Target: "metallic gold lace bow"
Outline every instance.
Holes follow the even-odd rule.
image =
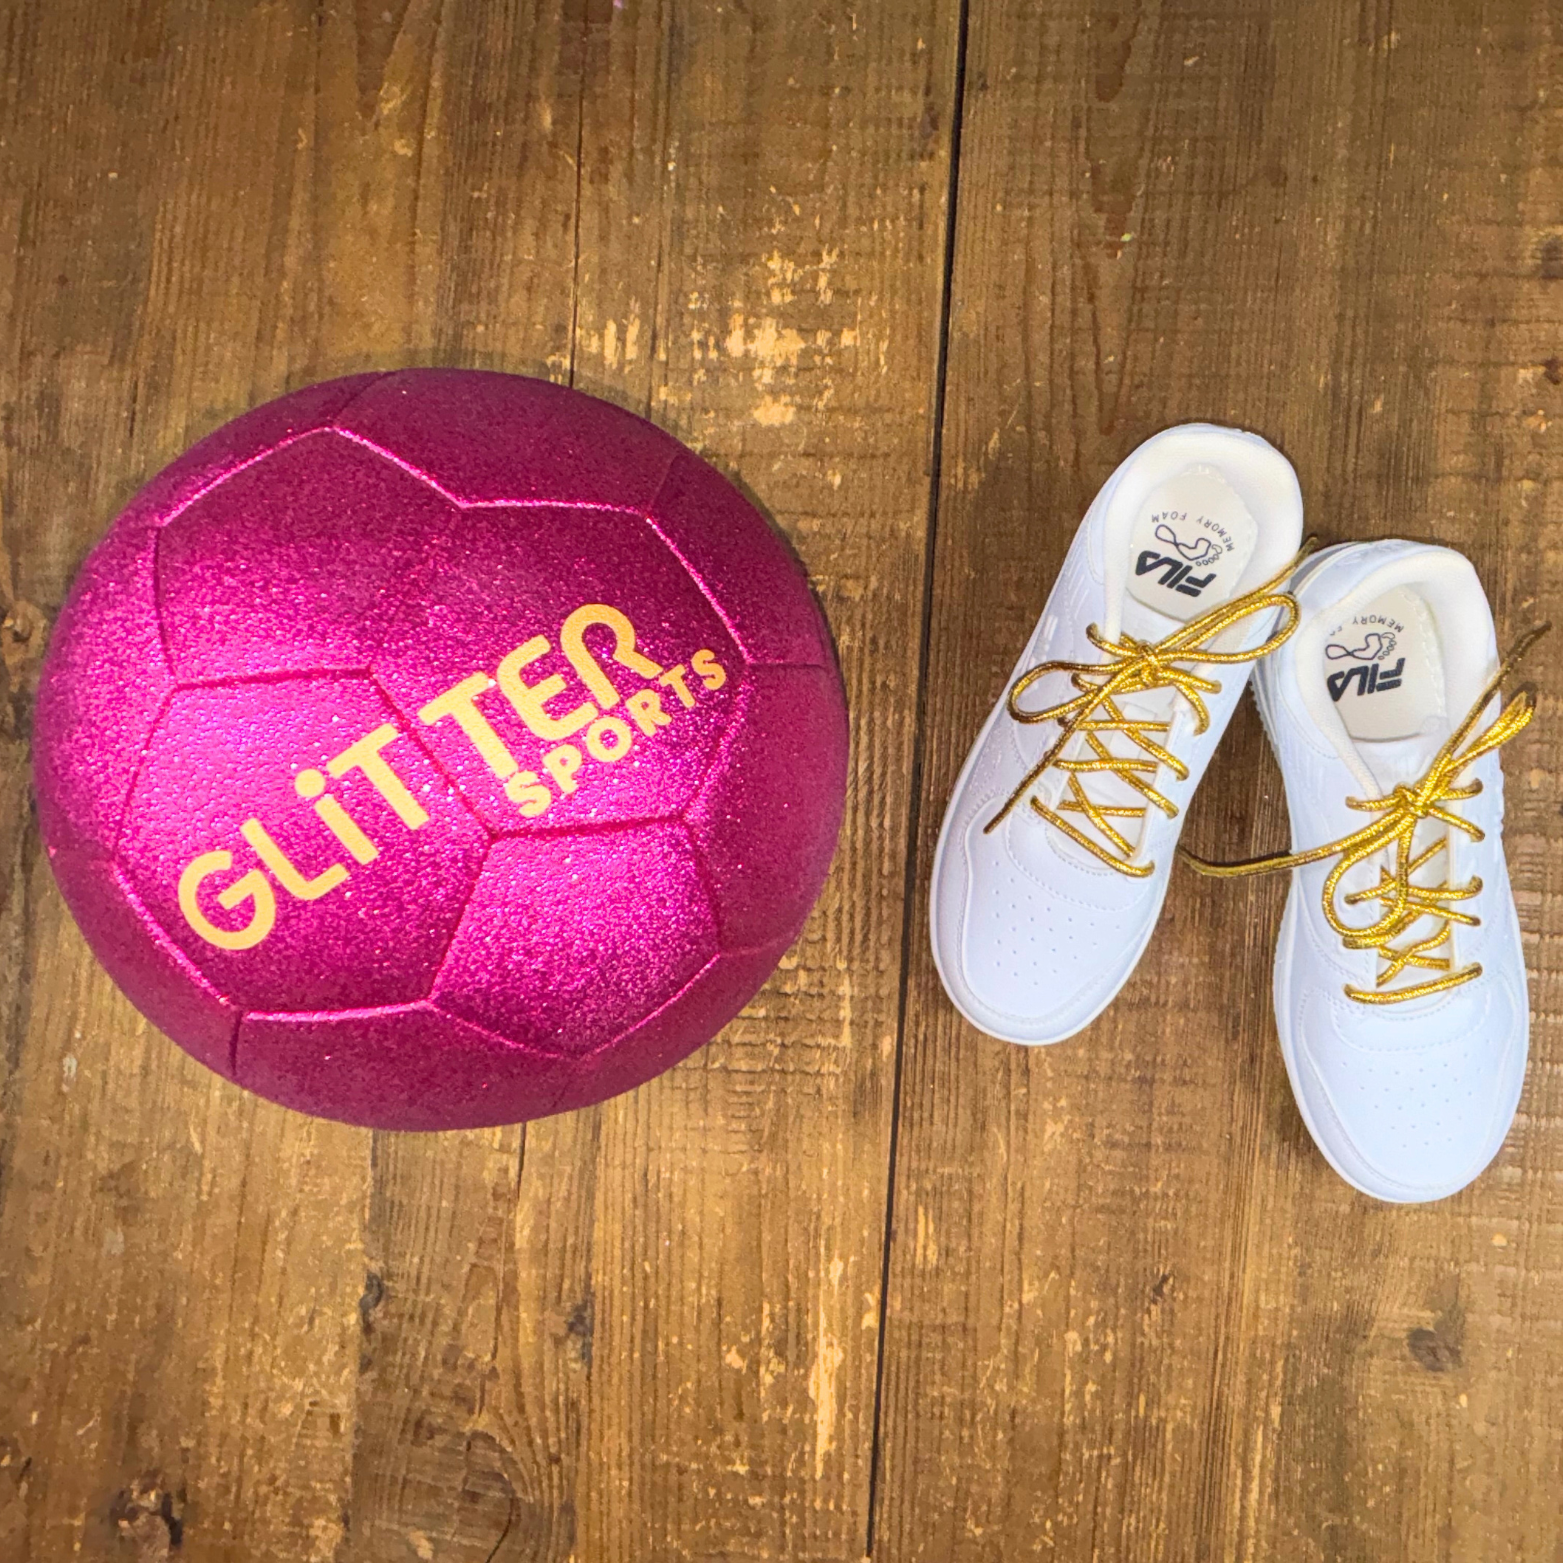
[[[1188,767],[1151,735],[1168,733],[1171,721],[1140,720],[1125,713],[1118,703],[1121,698],[1167,688],[1181,695],[1195,711],[1196,733],[1206,731],[1210,716],[1202,696],[1219,693],[1221,684],[1194,671],[1199,665],[1251,663],[1277,649],[1295,629],[1300,615],[1295,598],[1279,588],[1314,545],[1312,538],[1286,567],[1248,594],[1217,606],[1153,644],[1124,633],[1110,641],[1092,624],[1086,636],[1109,660],[1096,664],[1050,660],[1022,674],[1008,693],[1008,711],[1016,721],[1028,724],[1056,720],[1062,725],[1058,738],[1025,776],[984,830],[991,833],[1050,767],[1068,774],[1068,795],[1054,810],[1032,796],[1032,809],[1115,870],[1135,878],[1152,874],[1154,863],[1134,864],[1134,846],[1111,820],[1142,819],[1151,803],[1171,819],[1179,810],[1152,782],[1159,765],[1167,767],[1180,780],[1188,778]],[[1209,648],[1220,635],[1254,614],[1283,610],[1286,622],[1262,644],[1247,650],[1220,652]],[[1148,800],[1142,805],[1098,804],[1088,796],[1080,777],[1101,771],[1113,774]],[[1032,685],[1050,673],[1068,673],[1077,695],[1043,710],[1023,710],[1018,701]],[[1142,753],[1122,756],[1111,752],[1101,734],[1122,733]],[[1081,814],[1106,840],[1105,847],[1063,817],[1064,811]],[[1062,758],[1064,747],[1082,735],[1090,754],[1079,758]]]
[[[1543,624],[1527,633],[1506,657],[1495,676],[1414,786],[1398,785],[1387,796],[1365,800],[1346,798],[1347,807],[1381,816],[1352,835],[1312,849],[1227,864],[1212,863],[1185,851],[1181,853],[1195,870],[1214,877],[1235,877],[1297,867],[1339,855],[1323,886],[1323,908],[1326,919],[1348,950],[1376,950],[1383,962],[1373,991],[1345,985],[1347,997],[1366,1004],[1391,1004],[1444,991],[1480,976],[1479,962],[1453,971],[1451,955],[1433,953],[1451,941],[1454,924],[1477,926],[1481,920],[1454,905],[1474,898],[1483,887],[1479,876],[1462,885],[1420,885],[1412,877],[1448,847],[1451,828],[1480,842],[1485,832],[1445,806],[1472,798],[1483,789],[1480,780],[1461,786],[1459,778],[1474,760],[1506,743],[1529,724],[1536,706],[1533,692],[1525,689],[1508,701],[1485,730],[1471,738],[1479,717],[1510,673],[1550,625]],[[1385,909],[1376,921],[1363,927],[1348,924],[1336,910],[1336,895],[1345,876],[1355,867],[1392,848],[1395,857],[1393,871],[1380,863],[1377,885],[1339,897],[1346,906],[1378,901]],[[1437,840],[1413,856],[1417,826],[1428,819],[1447,827]],[[1393,942],[1425,916],[1438,922],[1431,934],[1397,947]],[[1439,977],[1397,988],[1387,986],[1409,968],[1439,972]]]

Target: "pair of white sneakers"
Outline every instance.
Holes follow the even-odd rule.
[[[1165,896],[1186,808],[1254,668],[1258,705],[1285,780],[1295,851],[1241,864],[1189,863],[1212,875],[1294,870],[1274,966],[1274,1007],[1285,1064],[1306,1126],[1334,1170],[1362,1192],[1394,1203],[1440,1199],[1471,1182],[1499,1150],[1517,1107],[1528,1051],[1529,1015],[1520,934],[1501,845],[1502,779],[1497,748],[1527,724],[1534,704],[1528,691],[1495,706],[1497,689],[1539,630],[1500,663],[1489,604],[1470,561],[1450,549],[1403,541],[1343,544],[1308,555],[1298,481],[1289,461],[1260,437],[1198,423],[1157,434],[1123,461],[1091,505],[1004,697],[991,713],[961,771],[940,835],[931,891],[931,936],[938,969],[954,1005],[980,1030],[1017,1044],[1055,1043],[1081,1030],[1113,1000],[1145,951]]]

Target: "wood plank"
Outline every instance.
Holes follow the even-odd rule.
[[[299,250],[299,271],[320,294],[318,374],[433,361],[564,379],[573,313],[582,7],[535,0],[453,9],[434,0],[405,0],[398,6],[335,7],[324,14],[315,56],[312,122],[315,248]],[[589,1191],[523,1216],[516,1209],[526,1137],[520,1126],[462,1134],[375,1136],[360,1304],[360,1346],[348,1535],[338,1557],[376,1563],[568,1555],[583,1391],[574,1308],[587,1289]],[[535,1264],[518,1265],[531,1220],[557,1235]]]
[[[1509,852],[1534,962],[1534,1062],[1519,1123],[1497,1166],[1470,1192],[1422,1211],[1375,1206],[1338,1181],[1310,1145],[1291,1103],[1269,1013],[1270,956],[1284,886],[1176,882],[1166,918],[1130,988],[1083,1038],[1031,1052],[978,1038],[948,1007],[924,949],[925,907],[913,942],[887,1334],[883,1463],[875,1554],[890,1558],[1549,1558],[1557,1551],[1563,1327],[1556,1278],[1563,1255],[1559,1114],[1556,661],[1538,667],[1544,718],[1510,753]],[[1392,13],[1388,6],[1060,5],[972,4],[931,647],[919,893],[953,775],[1034,619],[1087,501],[1120,457],[1162,425],[1206,416],[1259,429],[1297,462],[1314,526],[1328,539],[1409,532],[1466,547],[1488,584],[1503,634],[1526,625],[1558,591],[1556,365],[1563,244],[1556,231],[1558,38],[1547,12],[1519,4]],[[1190,821],[1194,844],[1235,856],[1284,840],[1284,803],[1256,721],[1242,712]]]
[[[340,1535],[350,1472],[367,1139],[269,1107],[220,1082],[149,1029],[113,990],[74,931],[44,866],[26,799],[26,725],[44,632],[83,553],[134,488],[200,433],[284,385],[290,366],[276,349],[278,298],[271,239],[296,208],[294,141],[303,131],[299,44],[309,36],[308,7],[254,7],[214,25],[208,7],[173,5],[106,18],[100,6],[13,4],[0,32],[3,131],[4,484],[9,695],[5,796],[6,1074],[0,1124],[0,1463],[0,1551],[24,1561],[131,1551],[150,1559],[182,1539],[184,1556],[330,1558]]]
[[[442,31],[440,6],[414,2],[382,15],[277,5],[214,19],[206,7],[173,7],[104,26],[96,8],[13,8],[6,39],[9,224],[10,420],[8,499],[17,624],[52,612],[81,553],[132,488],[204,429],[292,385],[363,367],[444,358],[542,371],[569,331],[574,219],[573,129],[553,136],[548,121],[573,122],[580,78],[569,52],[579,33],[554,11],[491,7],[474,26]],[[117,1531],[152,1558],[173,1538],[190,1558],[342,1556],[361,1490],[368,1536],[379,1519],[423,1518],[416,1501],[375,1505],[364,1462],[406,1431],[388,1365],[416,1359],[424,1345],[420,1282],[469,1320],[484,1300],[470,1272],[444,1266],[471,1191],[448,1175],[483,1163],[483,1136],[382,1147],[370,1200],[370,1135],[285,1114],[214,1080],[145,1027],[112,991],[68,924],[25,821],[25,708],[42,636],[14,634],[6,646],[13,691],[7,825],[17,843],[6,919],[15,970],[0,1167],[0,1245],[26,1261],[6,1277],[0,1423],[0,1531],[11,1558],[110,1549]],[[440,1474],[438,1439],[417,1437],[395,1474],[416,1495]],[[515,1172],[521,1134],[508,1130],[495,1154]],[[411,1214],[400,1198],[404,1174],[420,1194]],[[509,1253],[509,1205],[497,1217]]]
[[[578,1558],[859,1558],[866,1532],[906,836],[955,50],[955,5],[921,0],[896,7],[763,4],[685,10],[670,3],[593,10],[587,40],[575,384],[653,416],[735,476],[783,526],[808,569],[834,625],[855,720],[852,796],[839,854],[824,900],[780,972],[719,1041],[657,1083],[601,1109],[598,1153],[581,1162],[578,1125],[564,1119],[530,1128],[520,1210],[542,1237],[541,1212],[581,1179],[593,1197],[590,1388],[576,1506]],[[548,1249],[523,1251],[522,1271],[546,1260]]]
[[[39,941],[29,903],[11,901],[11,932],[36,944],[14,996],[54,1029],[17,1040],[7,1144],[7,1220],[39,1268],[17,1292],[18,1433],[8,1431],[6,1533],[47,1552],[62,1533],[106,1545],[117,1526],[140,1547],[178,1538],[186,1555],[488,1556],[495,1543],[563,1556],[573,1544],[577,1500],[610,1547],[633,1548],[643,1526],[580,1442],[588,1405],[600,1440],[631,1445],[670,1538],[733,1527],[728,1493],[701,1482],[712,1470],[743,1491],[738,1540],[764,1551],[796,1534],[817,1551],[856,1553],[864,1523],[883,1195],[909,717],[862,732],[848,884],[742,1028],[737,1052],[659,1109],[576,1115],[541,1132],[531,1196],[514,1206],[524,1138],[516,1130],[429,1140],[377,1136],[365,1211],[366,1136],[302,1123],[208,1081],[134,1021],[102,981],[53,901],[55,948]],[[615,262],[599,308],[628,274],[646,294],[624,312],[621,361],[601,329],[605,388],[704,442],[741,429],[757,487],[784,495],[783,518],[842,607],[843,651],[864,704],[871,682],[862,642],[899,646],[905,707],[912,692],[948,117],[950,25],[859,28],[846,9],[801,43],[813,70],[801,113],[750,50],[799,47],[802,27],[764,16],[675,31],[670,10],[626,17],[491,6],[459,28],[416,0],[387,9],[268,10],[247,28],[177,9],[95,34],[91,63],[106,76],[128,55],[182,114],[98,93],[92,143],[58,162],[44,158],[50,84],[33,78],[79,58],[67,14],[19,17],[6,61],[25,135],[9,139],[45,204],[111,146],[134,207],[103,210],[145,296],[116,369],[142,399],[143,476],[206,425],[289,383],[376,364],[432,359],[570,373],[579,41],[591,42],[600,85],[639,84],[592,128],[605,196],[628,196],[680,246],[675,224],[697,227],[699,243],[657,265],[605,202],[582,263]],[[190,1112],[167,1108],[170,1069],[233,1117],[184,1156],[204,1190],[200,1233],[167,1184],[152,1189],[119,1283],[138,1308],[109,1313],[129,1365],[115,1382],[92,1376],[42,1424],[27,1422],[62,1354],[58,1328],[105,1317],[95,1287],[69,1312],[54,1297],[92,1234],[54,1231],[62,1209],[100,1215],[92,1199],[60,1199],[48,1177],[101,1131],[96,1117],[43,1129],[67,1025],[82,1010],[105,1017],[104,1047],[75,1067],[154,1082],[173,1139],[189,1138]],[[665,1479],[667,1355],[649,1354],[644,1401],[628,1398],[633,1356],[592,1389],[594,1285],[636,1331],[667,1310],[694,1347],[716,1336],[753,1426],[718,1447],[698,1399],[672,1427],[679,1479]],[[253,1234],[238,1225],[289,1209],[268,1190],[302,1187],[282,1274],[327,1344],[268,1326],[298,1361],[250,1350],[260,1303],[185,1305],[190,1273],[227,1275]],[[659,1223],[712,1212],[728,1227],[728,1254],[679,1279],[676,1309],[646,1289],[637,1173],[656,1134],[675,1150]],[[299,1444],[309,1477],[267,1468],[265,1406],[286,1422],[322,1361],[332,1365],[329,1449]],[[177,1339],[227,1370],[171,1400],[149,1362],[148,1318],[165,1319],[178,1296]],[[79,1406],[137,1426],[59,1476],[67,1413]],[[728,171],[724,143],[698,144],[713,108],[751,144],[746,176]],[[53,608],[94,528],[84,523],[36,596]],[[694,390],[725,350],[742,364],[737,399]],[[47,343],[59,319],[13,283],[11,309]],[[119,307],[74,322],[92,351],[124,331]],[[627,144],[651,161],[614,166],[624,113],[650,117]],[[17,551],[35,570],[63,535],[40,525]],[[66,396],[103,391],[97,364],[60,375]],[[659,107],[676,70],[699,85],[690,108]],[[740,242],[700,203],[731,188]],[[15,684],[24,694],[38,647],[18,631]],[[587,1267],[600,1230],[621,1248],[600,1277]],[[53,896],[30,837],[19,857],[44,899]],[[754,171],[786,176],[797,199],[749,188]],[[749,1281],[724,1304],[710,1283],[726,1267]],[[265,1504],[238,1504],[233,1490],[260,1469]],[[683,183],[662,162],[683,140],[695,145]],[[25,708],[7,774],[22,797]],[[135,1243],[183,1264],[151,1275]],[[848,420],[809,440],[835,397]],[[14,253],[41,273],[53,256],[23,243]],[[342,1393],[356,1347],[361,1375],[352,1407]],[[104,449],[101,426],[84,417],[84,448]],[[58,409],[35,443],[61,445]],[[723,1127],[703,1138],[686,1106]],[[714,289],[691,317],[685,290]],[[251,98],[217,102],[232,78]],[[796,1148],[763,1165],[790,1130]],[[65,979],[97,989],[73,1003]],[[876,113],[859,129],[857,91]]]
[[[783,972],[718,1043],[666,1080],[607,1107],[532,1125],[520,1136],[378,1137],[368,1238],[372,1270],[353,1500],[352,1555],[370,1558],[729,1556],[856,1557],[863,1543],[876,1359],[902,864],[923,545],[953,42],[949,15],[914,12],[870,24],[841,7],[804,20],[777,6],[688,17],[655,5],[560,18],[560,36],[582,29],[580,125],[558,104],[512,105],[503,122],[549,128],[572,179],[577,132],[582,186],[575,335],[550,350],[547,371],[648,414],[729,466],[786,526],[832,612],[855,703],[875,718],[858,729],[856,800],[831,892]],[[896,648],[899,707],[882,719],[869,647]],[[452,299],[476,333],[507,313],[475,284]],[[471,334],[441,347],[460,360],[533,368]],[[547,191],[497,188],[491,209],[505,219]],[[785,86],[771,67],[779,57],[796,63]]]

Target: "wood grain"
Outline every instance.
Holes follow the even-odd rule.
[[[62,1523],[138,1546],[175,1538],[190,1556],[488,1557],[640,1554],[640,1548],[740,1556],[856,1554],[866,1530],[911,749],[944,236],[955,13],[929,4],[871,23],[844,7],[682,16],[671,6],[449,6],[406,0],[389,8],[268,6],[251,23],[168,7],[108,35],[88,59],[26,12],[12,31],[19,96],[50,99],[49,71],[94,72],[102,141],[129,143],[116,176],[170,232],[139,296],[78,329],[93,347],[130,318],[146,336],[123,352],[132,371],[203,342],[240,386],[206,394],[197,428],[287,384],[368,366],[438,360],[552,374],[649,413],[722,461],[787,527],[828,603],[858,709],[855,803],[832,891],[784,971],[714,1052],[629,1102],[521,1131],[424,1139],[317,1129],[190,1076],[230,1110],[260,1116],[284,1141],[333,1134],[340,1210],[320,1210],[311,1276],[350,1401],[332,1406],[337,1445],[311,1474],[322,1511],[299,1504],[292,1472],[268,1473],[266,1487],[297,1512],[227,1517],[200,1459],[223,1441],[231,1464],[234,1408],[283,1388],[279,1364],[259,1361],[211,1394],[180,1450],[107,1441],[67,1495],[42,1482],[64,1460],[63,1410],[46,1440],[21,1418],[7,1468],[24,1472],[6,1522],[41,1557]],[[94,973],[67,933],[70,963],[37,943],[34,914],[13,902],[16,937],[32,939],[17,1004]],[[134,1079],[183,1068],[153,1037],[125,1052],[126,1017],[106,994],[89,1000]],[[214,1258],[185,1246],[162,1275],[137,1262],[123,1281],[161,1306]],[[16,1163],[59,1156],[66,1136],[13,1093]],[[59,1190],[10,1176],[1,1195],[15,1224],[59,1219]],[[17,1320],[27,1375],[46,1371],[63,1348],[34,1321],[56,1310],[47,1292]],[[107,91],[127,47],[158,82],[160,117]],[[205,1174],[244,1164],[257,1132],[233,1128],[185,1159]],[[51,609],[110,503],[84,512],[42,600]],[[61,201],[39,116],[22,146],[33,181]],[[248,1197],[264,1210],[298,1175],[275,1162],[255,1170]],[[13,1027],[19,1068],[50,1084],[56,1059]],[[75,1235],[33,1238],[44,1265],[76,1266]],[[17,292],[13,313],[46,345],[57,322]],[[143,1370],[122,1393],[154,1399],[153,1422],[178,1420]],[[252,99],[224,117],[212,96],[242,74]],[[227,1320],[234,1335],[286,1338],[251,1313]],[[26,711],[20,711],[10,777],[20,807]],[[143,476],[189,437],[181,429],[142,457]],[[31,836],[18,854],[51,897]]]
[[[1553,1277],[1563,1259],[1557,1134],[1556,735],[1542,722],[1512,754],[1508,841],[1535,964],[1536,1055],[1521,1118],[1498,1165],[1470,1191],[1434,1207],[1398,1211],[1358,1197],[1330,1173],[1301,1130],[1276,1049],[1267,986],[1282,886],[1233,887],[1180,877],[1147,958],[1114,1009],[1076,1041],[1030,1054],[989,1043],[957,1021],[915,939],[895,1199],[878,1549],[891,1558],[1555,1559],[1558,1505],[1563,1321]],[[1548,438],[1561,295],[1544,280],[1557,192],[1556,37],[1540,8],[1241,6],[974,5],[962,150],[929,677],[921,888],[945,794],[1095,488],[1132,445],[1164,424],[1203,417],[1250,426],[1276,440],[1298,465],[1313,526],[1327,539],[1403,533],[1466,547],[1488,583],[1503,634],[1515,635],[1557,588],[1559,456]],[[1231,731],[1190,821],[1195,842],[1237,856],[1284,841],[1284,805],[1251,711]],[[1555,661],[1540,671],[1544,711],[1556,708]]]
[[[207,29],[208,7],[170,4],[126,10],[106,24],[100,6],[8,5],[0,42],[3,233],[4,521],[10,714],[6,788],[6,1071],[0,1137],[0,1549],[9,1560],[158,1555],[180,1538],[191,1556],[330,1558],[349,1503],[368,1144],[361,1133],[287,1114],[224,1086],[155,1034],[118,997],[77,936],[54,890],[25,801],[25,734],[44,628],[85,550],[142,480],[221,419],[284,387],[296,362],[310,358],[314,302],[277,263],[288,231],[303,224],[297,183],[308,9],[248,8]]]
[[[1563,32],[1555,7],[1297,0],[911,0],[870,8],[838,0],[266,0],[256,5],[0,0],[0,1142],[0,1563],[88,1559],[615,1563],[1093,1558],[1557,1563],[1563,1555],[1563,894],[1558,657],[1538,661],[1542,716],[1509,755],[1509,853],[1533,973],[1533,1062],[1519,1121],[1495,1169],[1454,1201],[1403,1211],[1361,1200],[1329,1173],[1296,1118],[1275,1044],[1267,978],[1283,886],[1180,880],[1142,969],[1102,1021],[1065,1047],[1028,1053],[977,1037],[949,1009],[926,953],[926,871],[947,792],[1097,484],[1143,436],[1201,416],[1258,428],[1292,455],[1320,534],[1427,536],[1472,554],[1505,635],[1555,611],[1563,585],[1563,126],[1555,99]],[[291,1115],[212,1079],[136,1017],[85,951],[42,862],[27,786],[30,705],[49,624],[85,551],[136,486],[201,433],[274,393],[334,374],[419,361],[501,368],[568,381],[654,418],[732,474],[787,531],[832,617],[853,710],[853,794],[833,878],[797,949],[725,1036],[664,1079],[603,1107],[520,1128],[441,1136],[372,1135]],[[1283,840],[1285,807],[1256,719],[1241,711],[1192,813],[1191,842],[1234,855]]]
[[[858,1557],[866,1537],[910,781],[955,51],[954,6],[921,1],[894,7],[607,7],[587,30],[574,382],[660,420],[735,477],[782,525],[809,571],[833,625],[854,717],[851,803],[830,885],[800,942],[766,989],[717,1043],[654,1085],[602,1108],[598,1155],[583,1165],[576,1130],[560,1121],[529,1129],[522,1219],[583,1177],[594,1187],[591,1368],[576,1548],[581,1559]]]

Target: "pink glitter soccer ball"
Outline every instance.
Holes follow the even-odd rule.
[[[670,436],[602,401],[540,381],[479,372],[418,370],[322,383],[254,410],[202,441],[139,494],[86,562],[52,638],[36,714],[36,780],[43,837],[64,895],[97,956],[139,1009],[204,1064],[264,1096],[313,1114],[387,1128],[450,1128],[516,1121],[595,1102],[652,1078],[708,1039],[745,1004],[796,936],[824,880],[843,812],[847,751],[844,694],[825,623],[787,546],[729,483]]]

